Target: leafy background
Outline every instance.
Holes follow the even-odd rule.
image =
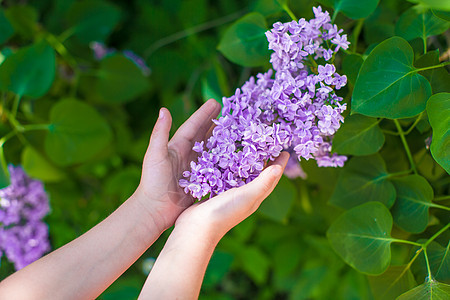
[[[172,111],[175,129],[205,100],[230,95],[251,75],[270,67],[265,32],[273,22],[312,17],[312,7],[320,4],[329,11],[338,26],[344,29],[352,43],[347,51],[335,61],[339,72],[347,75],[350,84],[340,92],[349,106],[345,122],[333,141],[333,150],[351,157],[343,169],[319,168],[311,161],[301,161],[308,179],[283,179],[257,213],[233,229],[219,244],[205,275],[200,299],[403,299],[450,298],[450,176],[450,77],[448,73],[450,10],[449,1],[419,0],[324,0],[316,1],[294,0],[184,0],[157,1],[89,0],[2,0],[0,8],[0,87],[1,95],[0,130],[1,186],[8,185],[8,175],[4,170],[7,163],[21,164],[30,175],[43,181],[50,196],[52,211],[47,217],[53,249],[57,248],[85,232],[108,215],[133,192],[139,182],[141,162],[159,107],[166,106]],[[100,299],[135,299],[154,260],[168,236],[168,231],[102,295]],[[91,47],[95,40],[117,51],[99,61],[95,59]],[[152,73],[144,72],[123,54],[123,50],[131,50],[143,57]],[[0,269],[0,280],[15,271],[3,257]]]

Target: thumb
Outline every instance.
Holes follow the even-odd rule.
[[[258,177],[251,182],[243,186],[238,189],[240,194],[246,198],[249,198],[249,200],[256,201],[256,209],[261,203],[273,190],[279,181],[282,175],[284,169],[289,158],[289,153],[283,151],[271,164],[264,169]]]
[[[164,157],[168,152],[168,145],[170,130],[172,122],[172,118],[170,112],[165,108],[160,108],[159,116],[151,134],[150,140],[146,155],[151,155],[152,158],[159,159],[159,156]]]

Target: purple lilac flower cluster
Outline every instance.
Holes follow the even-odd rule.
[[[343,121],[342,113],[346,108],[346,104],[341,104],[342,99],[334,92],[346,84],[347,78],[336,73],[336,67],[329,62],[340,48],[347,50],[349,43],[345,34],[331,23],[329,14],[319,7],[314,9],[315,18],[308,21],[303,19],[286,23],[275,22],[272,29],[266,33],[270,48],[274,51],[271,56],[272,70],[251,78],[230,98],[223,97],[222,117],[212,121],[216,124],[211,137],[205,142],[195,143],[193,150],[199,153],[198,162],[191,162],[191,170],[183,173],[184,178],[178,183],[186,192],[199,199],[207,195],[213,196],[231,188],[241,186],[257,177],[267,161],[278,157],[283,150],[294,152],[299,160],[314,158],[320,167],[342,167],[347,158],[330,152],[332,137]],[[304,176],[300,170],[296,170],[296,174]]]
[[[46,252],[50,250],[50,246],[48,238],[48,226],[41,220],[49,213],[49,202],[48,197],[44,189],[42,182],[29,178],[25,173],[21,167],[17,167],[9,166],[11,184],[7,187],[0,190],[0,257],[3,251],[10,262],[11,260],[14,264],[17,271],[38,259]]]

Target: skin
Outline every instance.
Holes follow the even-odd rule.
[[[169,141],[169,133],[172,121],[169,111],[163,107],[154,127],[144,159],[141,181],[135,193],[107,218],[80,237],[13,274],[0,283],[0,299],[95,299],[141,256],[166,229],[176,225],[147,279],[139,297],[141,299],[194,299],[198,297],[206,267],[217,244],[224,234],[254,212],[275,187],[281,176],[289,156],[284,152],[275,160],[252,182],[241,187],[229,190],[209,200],[194,204],[193,198],[185,194],[177,184],[183,171],[189,169],[189,162],[195,159],[197,154],[191,150],[195,141],[206,140],[213,127],[212,119],[216,118],[220,110],[220,104],[213,100],[209,100],[186,121]]]

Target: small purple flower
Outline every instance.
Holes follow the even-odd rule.
[[[7,258],[14,263],[16,270],[20,269],[39,258],[51,248],[48,239],[48,230],[47,225],[41,221],[50,210],[48,198],[42,183],[27,176],[21,167],[14,167],[10,164],[9,169],[11,184],[7,187],[0,190],[0,251],[5,252]]]

